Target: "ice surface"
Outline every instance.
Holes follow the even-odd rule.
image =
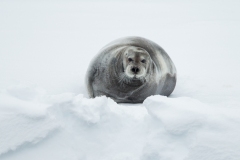
[[[117,1],[113,2],[107,1],[98,2],[94,1],[38,1],[0,1],[0,8],[0,128],[0,160],[6,160],[33,159],[40,160],[44,159],[49,160],[138,160],[239,160],[240,154],[240,80],[239,69],[240,51],[239,46],[240,38],[240,2],[236,0],[226,1],[208,1],[194,2],[186,0],[180,1],[142,1],[137,2]],[[84,77],[89,62],[102,47],[111,41],[124,36],[141,36],[149,39],[157,43],[165,49],[175,64],[178,72],[177,86],[173,93],[170,97],[152,96],[146,99],[143,104],[118,104],[109,98],[103,97],[92,99],[86,98],[86,91],[84,87]]]

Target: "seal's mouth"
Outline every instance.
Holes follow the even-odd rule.
[[[127,81],[123,81],[124,84],[131,86],[139,86],[146,82],[145,78],[139,78],[135,75],[134,77],[130,78],[129,77]]]
[[[128,76],[130,75],[126,74],[126,72],[121,72],[121,73],[118,78],[117,81],[118,79],[118,83],[121,87],[124,83],[124,85],[132,87],[138,87],[144,84],[146,81],[145,77],[141,77],[143,76],[139,77],[138,75],[134,75]]]
[[[132,81],[142,81],[140,80],[144,78],[141,78],[137,77],[137,75],[133,75],[135,76],[132,78]]]

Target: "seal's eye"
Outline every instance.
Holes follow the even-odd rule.
[[[147,61],[144,59],[140,62],[145,63]]]
[[[128,61],[131,62],[134,60],[132,58],[128,58]]]

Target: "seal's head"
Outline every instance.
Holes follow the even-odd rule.
[[[150,56],[148,52],[142,48],[133,46],[129,47],[124,51],[123,65],[123,69],[126,76],[130,79],[137,80],[137,79],[141,80],[145,79],[149,65],[151,60]]]

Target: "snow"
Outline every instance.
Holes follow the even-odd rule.
[[[65,160],[93,160],[97,159],[114,160],[239,160],[240,155],[240,83],[239,67],[240,51],[239,47],[240,35],[240,2],[236,0],[226,1],[175,1],[113,1],[67,1],[4,1],[0,2],[0,91],[0,160],[34,159],[39,160],[45,159],[50,160],[54,159]],[[118,104],[109,98],[103,97],[92,99],[87,98],[84,82],[84,77],[89,63],[96,53],[105,45],[113,40],[127,36],[141,36],[149,39],[157,43],[165,49],[175,64],[178,74],[177,85],[171,97],[153,96],[146,99],[143,104]]]

